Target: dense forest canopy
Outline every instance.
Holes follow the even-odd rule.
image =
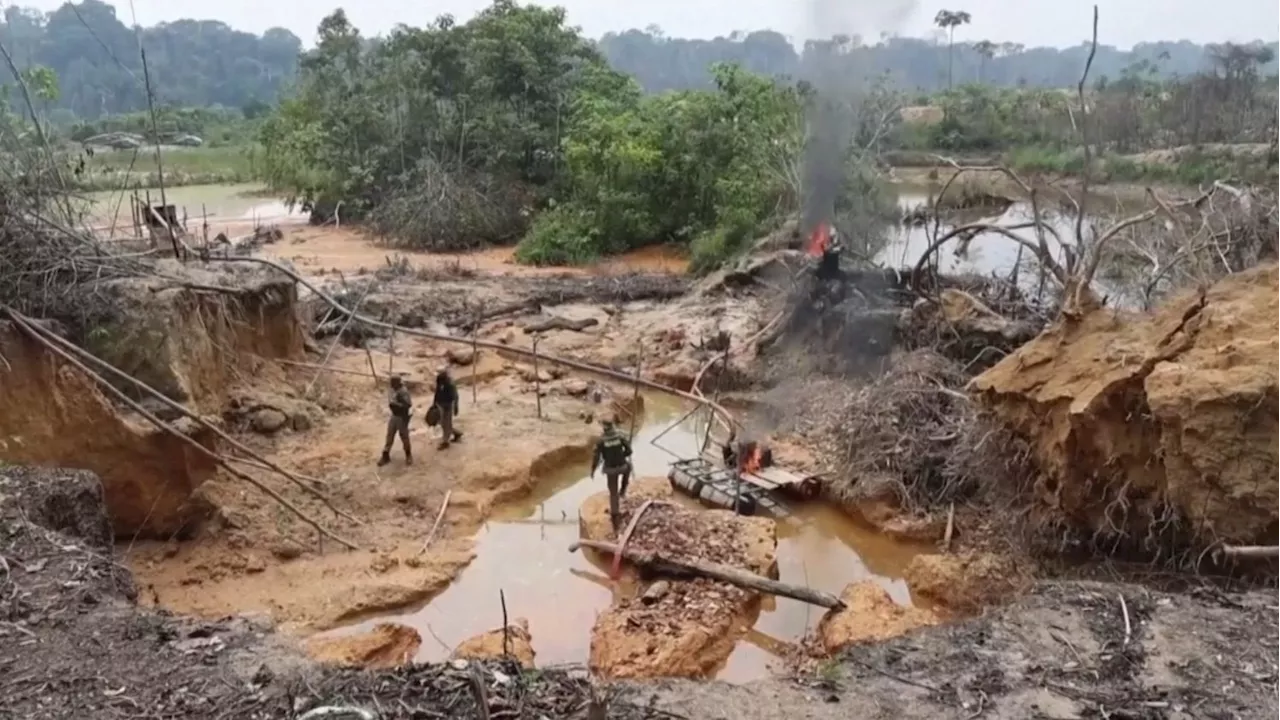
[[[117,16],[116,8],[99,0],[84,0],[76,5],[66,4],[51,13],[13,6],[5,8],[0,42],[20,71],[38,65],[52,70],[57,78],[58,92],[50,107],[54,121],[71,114],[84,119],[145,109],[146,103],[139,40],[145,49],[157,102],[162,105],[207,107],[219,105],[237,109],[263,102],[273,103],[296,76],[301,40],[290,32],[276,27],[259,36],[233,29],[220,21],[182,20],[141,29],[138,33]]]
[[[954,85],[977,82],[991,85],[1060,88],[1074,86],[1089,52],[1089,43],[1063,49],[1044,47],[1025,48],[1019,44],[957,39],[952,49],[944,37],[933,39],[886,37],[872,40],[841,35],[824,42],[809,41],[799,51],[780,33],[769,31],[736,34],[711,40],[668,38],[655,28],[605,35],[598,47],[614,67],[636,77],[647,91],[714,87],[708,68],[715,63],[735,63],[755,73],[776,76],[807,77],[815,64],[826,63],[835,50],[848,74],[860,76],[888,75],[899,89],[930,92],[948,87],[949,62]],[[1142,43],[1127,51],[1100,44],[1091,71],[1093,78],[1116,78],[1135,67],[1151,68],[1159,79],[1183,77],[1211,68],[1217,46],[1178,41]],[[1263,72],[1275,74],[1278,43],[1258,44],[1270,51]],[[981,17],[960,32],[981,38]]]
[[[157,99],[161,105],[241,108],[265,102],[273,104],[296,79],[301,40],[289,31],[277,28],[258,36],[233,29],[217,20],[183,20],[135,30],[118,17],[115,8],[99,0],[86,0],[48,13],[14,6],[6,8],[0,40],[20,70],[43,65],[57,76],[59,93],[48,105],[53,119],[92,118],[145,109],[138,41],[145,47]],[[885,74],[902,90],[927,92],[978,81],[995,86],[1066,87],[1075,84],[1089,47],[1085,44],[1069,48],[1031,48],[982,40],[982,17],[973,17],[956,27],[954,47],[941,31],[936,39],[837,37],[825,42],[810,41],[798,50],[779,32],[760,31],[707,40],[669,38],[656,28],[609,34],[595,43],[597,50],[615,69],[635,77],[644,91],[711,89],[717,85],[711,67],[718,63],[732,63],[764,76],[805,77],[806,70],[837,51],[849,74],[864,77]],[[1144,43],[1129,50],[1100,45],[1093,67],[1093,77],[1116,79],[1136,67],[1149,68],[1154,77],[1164,79],[1196,73],[1212,66],[1215,47],[1180,41]],[[1269,44],[1269,60],[1261,67],[1264,74],[1276,73],[1276,43]]]

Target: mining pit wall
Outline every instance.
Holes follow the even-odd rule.
[[[0,428],[0,463],[86,469],[99,475],[113,531],[117,537],[179,538],[194,530],[210,509],[194,491],[217,471],[216,463],[186,442],[158,428],[137,413],[116,403],[86,373],[54,354],[10,322],[0,322]],[[296,294],[291,283],[270,283],[230,294],[200,292],[184,289],[137,293],[131,314],[92,334],[96,339],[88,342],[95,354],[201,414],[220,411],[223,395],[239,373],[248,371],[263,358],[301,357],[304,337],[296,315]],[[174,414],[154,401],[142,403],[205,447],[215,447],[215,434],[186,418],[173,419]],[[130,386],[129,394],[138,397],[140,392]]]
[[[1194,291],[1170,301],[1150,316],[1101,309],[1080,318],[1065,318],[972,381],[976,399],[1029,443],[1043,475],[1033,490],[1041,506],[1078,527],[1150,551],[1186,544],[1274,544],[1277,530],[1278,463],[1278,282],[1277,265],[1271,264],[1230,276],[1203,291]]]

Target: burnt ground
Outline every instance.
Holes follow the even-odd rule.
[[[354,705],[376,712],[378,718],[587,718],[591,692],[588,678],[567,671],[545,670],[523,675],[502,662],[417,666],[379,672],[317,667],[262,621],[244,617],[201,622],[137,608],[130,574],[112,559],[109,531],[97,477],[87,472],[4,467],[0,474],[0,718],[295,718],[324,705]],[[781,717],[832,718],[1139,718],[1143,720],[1265,718],[1277,715],[1277,601],[1272,593],[1225,594],[1212,588],[1172,595],[1133,585],[1081,582],[1044,584],[1012,604],[981,617],[854,649],[800,680],[774,680],[742,686],[688,681],[616,685],[603,718],[651,717],[760,719]],[[489,712],[477,713],[477,686]]]
[[[1277,714],[1276,595],[1262,592],[1229,595],[1210,589],[1181,594],[1166,594],[1131,585],[1079,582],[1042,584],[1012,604],[975,619],[922,630],[889,641],[853,649],[826,665],[808,682],[732,688],[676,684],[653,691],[658,707],[681,708],[690,718],[755,718],[801,716],[809,718],[1119,718],[1151,720],[1274,718]]]

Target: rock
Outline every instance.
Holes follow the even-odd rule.
[[[989,605],[1011,598],[1028,581],[1009,558],[989,553],[952,554],[934,554],[918,555],[911,560],[904,572],[904,577],[913,594],[943,607],[961,612],[976,612]]]
[[[249,417],[250,427],[256,432],[264,434],[273,434],[285,426],[289,421],[288,415],[278,409],[269,407],[256,409]]]
[[[552,375],[545,369],[539,368],[537,372],[531,367],[521,367],[519,371],[520,378],[527,382],[535,382],[535,380],[542,383],[550,383],[553,379]]]
[[[475,361],[476,355],[471,348],[457,347],[449,349],[446,353],[447,359],[452,363],[461,366],[469,366]]]
[[[841,594],[841,599],[846,605],[845,609],[828,611],[821,620],[818,627],[818,634],[824,650],[829,654],[833,654],[853,644],[869,641],[879,641],[898,636],[919,627],[936,624],[940,619],[928,610],[897,605],[883,588],[871,580],[848,585]]]
[[[474,660],[504,658],[505,650],[509,650],[511,657],[526,668],[534,668],[535,653],[532,647],[528,621],[524,618],[517,618],[506,628],[505,641],[508,645],[504,649],[504,631],[500,628],[489,631],[465,640],[456,647],[451,657],[456,661],[469,659]]]
[[[659,601],[670,589],[670,583],[666,581],[660,580],[649,585],[641,595],[641,602],[646,605],[652,605]]]
[[[250,574],[256,574],[265,571],[266,565],[263,559],[259,556],[255,554],[250,554],[245,559],[244,570]]]
[[[299,557],[303,554],[304,550],[301,545],[290,539],[286,538],[278,541],[271,546],[271,551],[273,555],[279,559],[287,561],[295,559]]]
[[[397,667],[411,662],[421,646],[421,637],[417,631],[404,625],[389,623],[380,623],[370,631],[351,635],[314,637],[306,642],[306,649],[312,657],[322,662],[348,666],[355,666],[371,669],[385,669]]]
[[[566,394],[576,397],[586,396],[590,389],[590,385],[587,381],[579,379],[572,379],[565,382],[563,388]]]
[[[1029,443],[1042,477],[1033,490],[1050,520],[1065,520],[1083,530],[1138,539],[1160,535],[1166,518],[1179,517],[1181,526],[1206,543],[1274,545],[1280,505],[1280,432],[1278,428],[1278,271],[1274,263],[1229,276],[1206,290],[1172,299],[1150,316],[1102,309],[1062,320],[972,381],[971,388],[978,403]],[[1128,508],[1122,514],[1109,510],[1122,500]]]

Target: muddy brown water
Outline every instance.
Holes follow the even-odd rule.
[[[587,466],[575,463],[544,479],[531,496],[499,508],[476,537],[476,558],[442,594],[414,612],[373,618],[331,632],[338,634],[370,630],[377,622],[399,622],[417,628],[423,639],[417,661],[443,661],[460,642],[503,625],[500,593],[505,596],[509,619],[527,618],[539,667],[586,663],[594,618],[611,604],[615,590],[606,569],[567,547],[578,539],[578,508],[586,498],[605,489],[600,475],[590,480]],[[779,524],[777,556],[780,579],[838,594],[848,583],[870,580],[884,587],[896,603],[909,606],[914,602],[901,574],[909,559],[925,548],[902,544],[859,525],[830,507],[794,505],[795,522]],[[823,610],[787,598],[766,598],[754,628],[738,645],[716,677],[733,682],[743,682],[771,675],[782,643],[797,641],[816,627]],[[636,477],[665,476],[673,458],[696,456],[701,437],[693,419],[672,427],[687,411],[673,399],[657,394],[646,397],[647,412],[634,440]],[[696,502],[678,495],[677,500],[697,509]]]

